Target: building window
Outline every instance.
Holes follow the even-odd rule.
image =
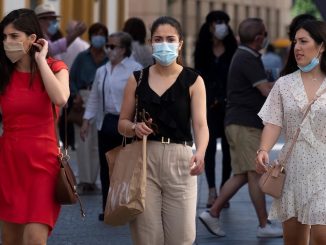
[[[209,11],[215,10],[214,9],[214,1],[210,1],[209,4]]]
[[[258,5],[256,8],[256,17],[260,18],[261,16],[261,12],[260,14],[261,10],[260,12],[261,9]]]
[[[245,6],[245,16],[246,18],[250,17],[250,7],[249,6]]]
[[[227,4],[223,2],[222,5],[222,10],[225,12],[227,12]]]
[[[271,19],[271,13],[270,8],[267,7],[266,10],[266,26],[267,30],[268,30],[272,29],[270,27],[271,21],[270,23]]]
[[[234,26],[237,27],[239,23],[239,8],[238,4],[235,4],[234,7],[234,19],[233,17],[234,21],[233,19],[234,23]]]
[[[198,0],[196,2],[196,29],[199,30],[201,25],[201,2],[202,1]]]
[[[276,37],[279,37],[280,35],[280,10],[278,9],[276,9]]]

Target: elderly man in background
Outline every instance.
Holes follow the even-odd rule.
[[[76,38],[83,34],[86,30],[86,26],[84,22],[78,22],[73,30],[69,33],[68,33],[66,37],[61,38],[54,42],[50,41],[51,37],[57,32],[59,26],[58,19],[59,15],[57,15],[52,5],[48,3],[44,3],[37,6],[34,10],[39,20],[39,22],[46,38],[49,42],[49,55],[54,56],[67,51],[67,49],[73,42]]]

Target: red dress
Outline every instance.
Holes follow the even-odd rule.
[[[3,121],[3,134],[0,138],[0,220],[21,224],[31,223],[40,223],[48,225],[52,231],[59,214],[60,206],[54,199],[54,188],[59,169],[57,158],[58,152],[54,127],[54,120],[52,110],[52,103],[45,89],[39,74],[36,74],[31,88],[30,85],[30,73],[14,71],[11,80],[4,93],[0,97],[0,106],[2,111]],[[67,68],[63,62],[54,60],[50,58],[48,62],[52,70],[56,72]]]

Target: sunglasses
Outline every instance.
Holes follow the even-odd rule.
[[[153,130],[153,134],[155,135],[159,133],[158,126],[156,123],[150,122],[151,117],[149,113],[144,110],[146,109],[142,109],[141,116],[141,117],[143,121],[147,126]]]
[[[112,50],[116,48],[120,48],[120,46],[112,44],[108,44],[107,43],[106,48],[110,48]]]

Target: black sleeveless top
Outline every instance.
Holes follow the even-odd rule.
[[[155,93],[150,87],[148,82],[149,70],[149,66],[143,70],[143,75],[141,80],[136,89],[136,96],[138,96],[138,112],[137,121],[142,121],[140,115],[143,109],[148,112],[153,121],[158,127],[158,133],[149,135],[147,140],[158,140],[164,137],[177,141],[192,141],[191,126],[191,100],[189,91],[189,87],[196,81],[198,74],[190,68],[184,67],[173,84],[160,96]],[[133,73],[138,84],[139,81],[140,70]]]

